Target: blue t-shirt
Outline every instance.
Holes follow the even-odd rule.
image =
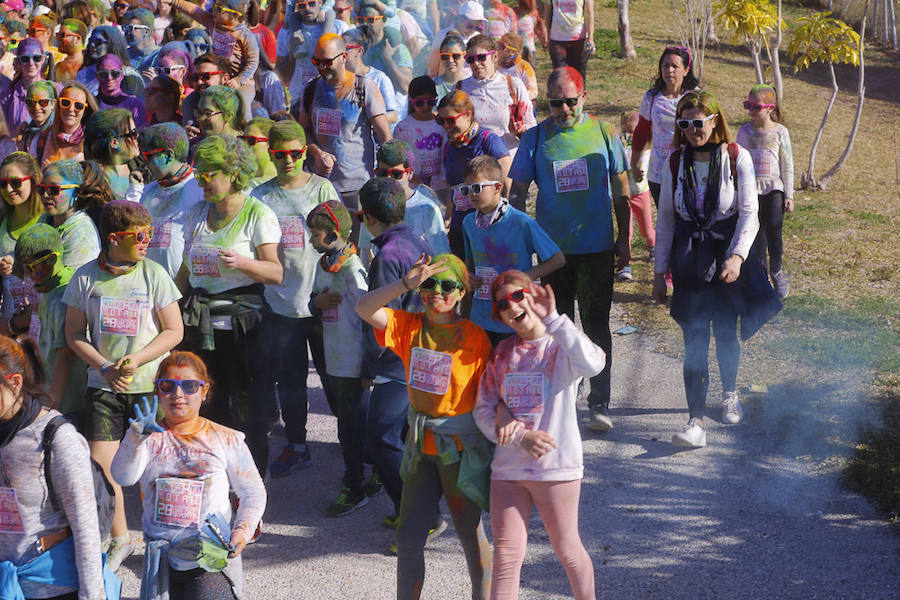
[[[450,143],[444,145],[443,163],[446,182],[452,189],[464,182],[463,174],[466,164],[474,158],[481,155],[488,155],[498,159],[509,156],[508,148],[498,135],[482,129],[468,143],[462,146],[456,146]],[[451,218],[450,229],[455,231],[461,229],[463,217],[473,211],[472,207],[460,209],[461,198],[454,189],[452,197],[453,201],[453,210]],[[468,198],[462,206],[468,206]]]
[[[509,175],[514,181],[526,183],[537,181],[536,220],[566,254],[588,254],[614,250],[612,209],[610,183],[610,173],[618,174],[626,169],[623,146],[611,126],[586,114],[581,123],[570,129],[559,129],[550,118],[524,133],[512,164]]]
[[[547,233],[528,215],[510,206],[499,221],[484,229],[479,228],[475,223],[476,215],[473,211],[463,219],[466,261],[473,264],[476,276],[481,277],[481,285],[474,291],[470,319],[485,330],[504,333],[513,333],[512,329],[490,317],[492,302],[490,291],[492,281],[498,274],[511,269],[525,271],[532,268],[532,255],[536,253],[541,263],[561,251]]]

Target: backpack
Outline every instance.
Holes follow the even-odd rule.
[[[729,156],[730,170],[730,174],[736,193],[738,188],[738,182],[736,162],[739,150],[738,143],[732,142],[727,144],[727,151]],[[670,171],[672,176],[672,200],[674,205],[675,192],[677,184],[678,172],[680,166],[681,148],[677,148],[670,157],[669,162]]]
[[[90,458],[94,492],[97,507],[100,539],[103,540],[110,534],[115,510],[115,496],[113,488],[100,465],[94,460]],[[52,418],[45,428],[43,435],[42,448],[44,455],[44,472],[50,500],[55,511],[61,511],[52,481],[51,470],[51,450],[56,431],[63,425],[69,422],[64,416],[60,415]]]

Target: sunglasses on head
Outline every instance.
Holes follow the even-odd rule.
[[[511,302],[518,303],[523,301],[526,294],[530,294],[529,290],[523,288],[507,294],[503,299],[495,300],[495,304],[498,311],[503,311],[510,307]]]
[[[438,280],[432,277],[431,277],[420,283],[420,288],[424,290],[433,290],[439,286],[440,290],[443,294],[449,294],[458,289],[463,289],[461,285],[458,282],[450,280]]]
[[[260,137],[248,135],[242,135],[237,138],[244,140],[248,145],[253,146],[258,143],[269,142],[269,138],[265,137]]]
[[[124,73],[120,70],[97,70],[97,76],[99,80],[113,81],[117,79]]]
[[[42,99],[26,99],[25,103],[28,107],[33,108],[36,106],[41,106],[39,107],[46,108],[50,104],[51,100],[46,98]]]
[[[311,62],[315,65],[318,66],[330,67],[335,60],[343,55],[343,52],[330,58],[325,58],[321,59],[315,57],[311,58]]]
[[[26,64],[30,62],[36,64],[41,62],[44,56],[41,55],[25,55],[17,57],[20,63]]]
[[[374,16],[357,16],[355,20],[357,24],[369,24],[369,25],[373,24],[377,21],[382,19],[385,17],[382,15],[376,15]]]
[[[486,62],[487,58],[495,53],[495,51],[491,51],[472,55],[466,55],[465,58],[466,63],[471,64],[477,62],[482,63]]]
[[[214,76],[219,75],[223,75],[225,71],[210,71],[208,72],[200,72],[194,73],[191,77],[194,81],[201,80],[207,83]]]
[[[22,177],[0,178],[0,186],[4,189],[8,187],[14,190],[18,190],[21,188],[24,181],[30,180],[33,178],[30,176],[26,176]]]
[[[171,75],[175,71],[185,70],[186,66],[184,65],[173,65],[167,66],[157,67],[157,69],[166,75]]]
[[[172,394],[180,387],[185,395],[191,395],[199,391],[199,390],[208,383],[202,380],[192,379],[181,380],[161,378],[156,381],[157,388],[159,392],[167,394]]]
[[[435,120],[439,126],[449,125],[455,125],[458,119],[462,116],[468,114],[468,110],[455,116],[449,116],[445,117],[438,115],[435,116]]]
[[[116,233],[114,235],[121,237],[134,237],[136,243],[149,243],[154,236],[155,231],[155,227],[151,226],[137,231],[114,232]]]
[[[274,150],[270,149],[269,152],[274,159],[279,160],[284,160],[289,154],[293,160],[299,160],[304,154],[306,150],[306,146],[300,149],[284,150]]]
[[[226,7],[216,4],[218,5],[214,5],[213,9],[217,14],[229,13],[241,16],[243,14],[239,11]]]
[[[690,127],[697,129],[702,128],[706,122],[712,119],[716,116],[716,112],[712,114],[707,116],[702,119],[681,119],[677,120],[677,124],[680,129],[686,130]]]
[[[437,101],[437,97],[432,97],[428,98],[417,98],[412,100],[412,102],[415,107],[426,106],[432,107],[436,105]]]
[[[51,197],[57,197],[61,194],[62,190],[79,188],[79,185],[75,184],[46,184],[42,183],[37,186],[39,195]]]
[[[471,184],[463,184],[459,186],[459,193],[464,197],[468,196],[470,193],[474,194],[478,194],[487,187],[499,184],[501,182],[495,181],[485,181]]]
[[[775,108],[775,104],[763,104],[753,103],[749,101],[743,101],[743,107],[747,110],[756,112],[767,108]]]
[[[570,108],[574,108],[577,104],[579,100],[579,97],[575,97],[571,98],[558,98],[548,99],[548,102],[551,107],[558,108],[565,104]]]
[[[380,168],[375,170],[375,174],[380,177],[391,177],[399,181],[406,173],[412,172],[411,168],[400,169],[398,168],[392,168],[388,169]]]
[[[87,104],[79,101],[75,101],[71,99],[66,97],[61,97],[58,101],[60,107],[66,109],[74,106],[75,110],[80,112],[84,110]]]
[[[462,53],[446,53],[442,52],[440,55],[441,60],[445,61],[454,60],[460,60],[465,55]]]

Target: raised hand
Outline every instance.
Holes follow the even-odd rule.
[[[446,259],[433,264],[429,264],[432,258],[424,253],[422,253],[416,262],[403,278],[403,282],[405,287],[410,290],[417,288],[423,282],[433,275],[447,271],[450,268],[444,264]]]
[[[130,425],[138,434],[148,435],[155,432],[162,432],[165,430],[156,422],[156,416],[158,409],[158,399],[154,394],[152,406],[146,397],[141,398],[141,403],[134,405],[135,418],[129,420]]]
[[[532,282],[531,289],[531,294],[526,296],[526,301],[540,320],[556,311],[555,296],[549,284],[541,286]]]

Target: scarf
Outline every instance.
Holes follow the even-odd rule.
[[[177,172],[170,176],[161,178],[157,180],[160,186],[164,188],[170,187],[180,183],[192,175],[192,169],[191,164],[185,163]]]
[[[484,230],[500,221],[507,211],[509,207],[509,203],[507,199],[501,197],[501,199],[497,206],[492,213],[488,215],[484,214],[479,211],[475,212],[475,223],[477,228]]]
[[[56,134],[56,144],[58,148],[62,148],[76,146],[83,142],[85,135],[83,126],[79,126],[77,130],[70,134],[60,132]]]
[[[108,255],[108,249],[103,249],[98,256],[97,260],[100,268],[114,276],[118,276],[127,274],[134,270],[138,263],[131,263],[117,264],[109,262]]]
[[[35,281],[34,284],[35,289],[38,293],[45,294],[61,286],[67,285],[74,273],[74,269],[64,265],[57,273],[40,282]]]
[[[711,143],[695,148],[690,145],[685,146],[683,154],[683,181],[682,202],[690,218],[702,228],[708,226],[716,211],[719,199],[721,171],[721,155],[720,144]],[[694,168],[693,156],[696,151],[712,151],[709,166],[708,182],[703,201],[703,213],[699,214],[696,207],[696,174]]]
[[[41,410],[41,406],[36,398],[29,396],[24,399],[21,409],[9,420],[4,422],[0,420],[0,447],[6,447],[13,440],[17,433],[30,425],[37,417]]]
[[[337,253],[330,255],[326,253],[321,257],[320,262],[323,269],[328,272],[335,273],[339,271],[347,260],[353,255],[357,253],[357,250],[355,246],[352,242],[347,242],[347,244]]]
[[[30,139],[51,127],[54,120],[55,112],[54,110],[42,125],[34,125],[32,120],[27,124],[23,132],[24,137]]]
[[[451,144],[457,147],[465,146],[471,142],[477,134],[479,130],[479,127],[477,122],[473,120],[472,125],[468,130],[456,138],[450,141]]]

